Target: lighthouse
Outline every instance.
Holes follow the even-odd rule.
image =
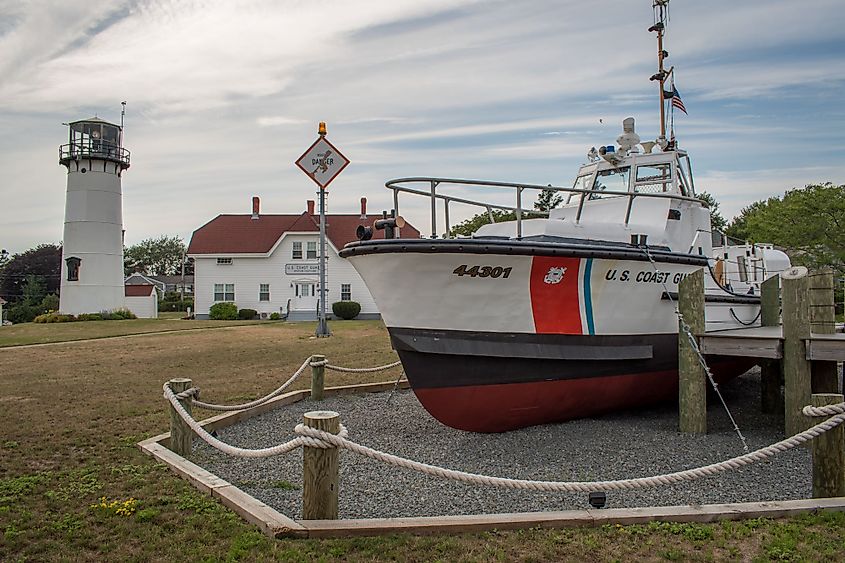
[[[124,308],[122,198],[121,175],[130,166],[129,151],[122,147],[122,127],[94,117],[69,123],[69,143],[59,146],[59,162],[67,168],[67,185],[62,260],[60,311],[66,314],[92,313]]]

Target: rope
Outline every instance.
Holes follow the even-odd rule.
[[[301,436],[310,437],[379,461],[395,466],[420,472],[425,474],[471,484],[526,490],[552,492],[584,492],[633,489],[669,485],[715,475],[728,470],[742,467],[796,447],[845,422],[845,402],[834,406],[822,407],[805,407],[804,412],[826,411],[833,408],[838,414],[796,435],[752,452],[710,465],[662,475],[609,481],[575,482],[540,481],[494,477],[443,468],[411,460],[376,450],[353,442],[340,435],[335,435],[299,424],[294,431]]]
[[[326,364],[325,366],[326,368],[334,371],[352,373],[364,373],[382,371],[395,367],[401,364],[401,361],[397,361],[390,364],[385,365],[371,368],[352,368],[337,366]]]
[[[230,411],[241,410],[254,407],[260,405],[281,394],[286,389],[296,381],[309,365],[310,357],[303,362],[300,367],[288,380],[275,390],[263,397],[247,403],[230,406],[206,403],[198,400],[193,400],[193,405],[204,409],[216,411]]]
[[[665,293],[674,307],[674,311],[679,321],[681,329],[686,335],[689,342],[713,389],[719,398],[733,426],[734,430],[742,442],[743,447],[743,451],[748,452],[749,450],[746,440],[734,418],[721,393],[713,375],[699,347],[697,339],[681,313],[679,307],[672,298],[664,280],[662,283]],[[641,248],[657,274],[661,273],[656,263],[648,250],[647,246],[643,245],[639,247]]]
[[[249,449],[233,446],[218,439],[205,430],[187,411],[167,384],[163,386],[164,396],[170,403],[182,419],[198,437],[216,449],[228,455],[246,458],[263,458],[288,453],[302,446],[308,446],[323,449],[335,447],[326,441],[305,436],[301,436],[275,446],[259,449]],[[348,434],[347,429],[341,424],[339,436],[345,439]]]
[[[246,458],[263,458],[286,453],[303,446],[325,449],[337,447],[398,467],[412,470],[434,476],[476,485],[482,485],[515,489],[551,492],[584,492],[633,489],[669,485],[715,475],[730,469],[736,469],[773,456],[778,453],[794,448],[845,422],[845,402],[821,407],[805,406],[801,411],[807,416],[834,416],[798,434],[752,452],[720,462],[697,468],[661,475],[620,480],[579,482],[538,481],[487,476],[439,467],[379,451],[348,440],[348,430],[342,424],[337,435],[299,424],[294,428],[298,437],[278,445],[260,449],[249,449],[236,447],[219,440],[206,431],[186,410],[170,387],[166,382],[163,387],[164,395],[182,419],[199,438],[225,454]]]
[[[836,404],[818,407],[810,406],[806,406],[802,409],[802,413],[806,416],[831,416],[845,413],[845,402]]]
[[[196,387],[192,387],[175,395],[178,400],[185,400],[191,397],[195,399],[199,397],[200,393],[200,388]]]

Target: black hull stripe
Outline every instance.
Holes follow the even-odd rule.
[[[677,334],[627,335],[571,335],[486,333],[398,328],[389,328],[392,342],[400,357],[412,387],[417,388],[433,388],[591,378],[630,374],[678,370]],[[479,353],[489,349],[497,349],[496,354],[486,355]],[[531,350],[539,350],[541,354],[531,356]],[[554,353],[554,347],[560,347],[560,352]]]
[[[643,250],[627,245],[614,248],[605,244],[585,242],[580,244],[573,243],[508,240],[504,241],[476,239],[389,239],[385,240],[358,241],[347,244],[340,252],[340,256],[345,258],[369,254],[410,253],[453,253],[531,256],[552,256],[641,261],[648,261],[648,257]],[[708,266],[708,259],[703,255],[670,252],[650,247],[649,252],[656,262],[703,266]]]
[[[733,294],[705,294],[705,302],[710,303],[748,304],[755,305],[760,305],[761,301],[759,296],[749,295],[745,296]],[[678,301],[680,295],[676,292],[663,292],[661,299],[664,300]]]

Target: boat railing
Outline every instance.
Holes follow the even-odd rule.
[[[431,230],[432,238],[437,238],[437,200],[444,201],[444,214],[447,239],[451,230],[449,205],[453,202],[485,208],[490,218],[491,222],[495,223],[493,209],[515,212],[518,238],[522,237],[522,223],[526,214],[544,216],[548,216],[548,212],[523,208],[523,191],[528,190],[550,190],[562,193],[576,195],[579,199],[575,220],[576,224],[581,222],[585,202],[598,195],[602,197],[615,196],[628,198],[624,219],[624,226],[629,225],[634,199],[639,198],[664,198],[702,203],[698,198],[669,192],[650,193],[646,192],[586,189],[582,188],[465,179],[426,177],[410,177],[390,180],[384,185],[393,191],[394,210],[399,215],[399,193],[407,193],[430,198]],[[456,187],[473,187],[511,189],[515,191],[515,206],[497,204],[450,195],[442,192],[447,186]],[[428,189],[411,186],[424,183]]]

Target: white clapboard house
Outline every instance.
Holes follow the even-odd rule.
[[[218,216],[194,232],[186,254],[194,260],[194,289],[196,318],[208,318],[210,306],[218,302],[234,302],[239,309],[255,309],[263,319],[275,312],[290,320],[316,320],[319,297],[318,251],[319,247],[319,214],[315,213],[314,201],[307,201],[307,210],[300,214],[260,214],[258,197],[253,197],[253,214]],[[360,214],[327,214],[327,308],[330,315],[332,303],[343,300],[357,301],[361,306],[360,319],[380,317],[377,306],[356,270],[338,252],[346,243],[356,240],[356,230],[359,225],[370,225],[382,215],[366,215],[366,198],[362,198]],[[420,238],[419,230],[408,224],[400,232],[401,238]],[[384,231],[374,230],[373,238],[384,238]]]

